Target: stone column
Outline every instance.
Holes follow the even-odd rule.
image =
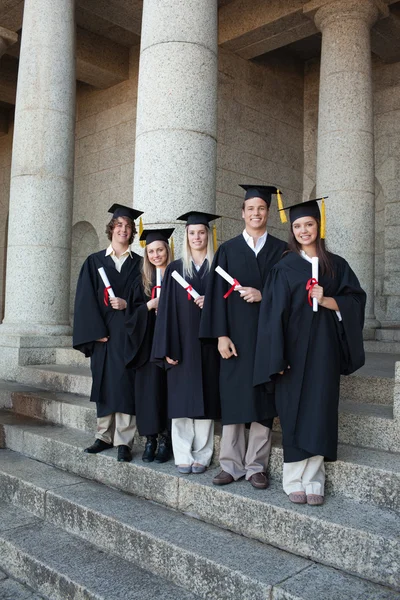
[[[327,216],[327,242],[330,249],[346,258],[356,273],[368,295],[366,318],[366,337],[374,337],[374,328],[378,326],[374,313],[374,135],[372,96],[370,28],[379,15],[375,0],[332,0],[317,10],[314,17],[316,25],[322,32],[321,70],[320,76],[317,168],[317,196],[328,195],[330,199],[326,202]]]
[[[191,209],[211,212],[215,210],[217,107],[217,0],[144,0],[139,74],[134,181],[134,206],[144,211],[143,219],[146,224],[170,224],[182,213]]]
[[[25,0],[17,92],[11,175],[10,204],[7,257],[5,315],[0,334],[70,334],[69,311],[70,247],[73,188],[75,106],[75,29],[74,16],[75,0]]]

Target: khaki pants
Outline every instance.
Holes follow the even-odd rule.
[[[223,426],[220,454],[219,460],[222,470],[228,473],[236,480],[244,476],[248,479],[254,474],[260,472],[266,472],[271,448],[271,429],[253,421],[250,426],[247,449],[246,451],[245,428],[245,424],[236,424]]]
[[[317,455],[298,462],[284,463],[283,470],[283,489],[287,495],[293,492],[303,491],[307,494],[314,494],[324,496],[325,471],[324,456]]]
[[[97,418],[97,432],[95,437],[109,444],[113,444],[114,446],[125,445],[132,449],[136,429],[136,416],[122,413],[114,413],[103,417]]]
[[[172,420],[171,434],[172,438],[172,445],[175,463],[177,465],[191,465],[195,463],[208,467],[211,461],[213,452],[214,430],[214,421],[206,419],[177,418]]]

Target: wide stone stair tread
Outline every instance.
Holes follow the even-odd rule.
[[[17,571],[21,565],[13,559],[13,554],[30,555],[29,564],[36,562],[54,571],[53,584],[59,580],[58,572],[62,564],[61,576],[71,581],[84,576],[83,585],[95,585],[95,576],[98,570],[105,575],[114,571],[112,561],[102,569],[95,553],[88,565],[88,573],[82,573],[82,565],[86,571],[85,556],[89,542],[107,553],[104,557],[105,565],[110,554],[121,556],[124,560],[145,568],[189,590],[200,597],[221,600],[235,598],[253,600],[271,598],[278,600],[367,600],[399,600],[399,593],[294,555],[264,543],[244,537],[161,506],[93,482],[89,482],[11,451],[3,450],[0,454],[0,494],[9,504],[0,505],[1,523],[2,553],[10,556],[9,562]],[[269,505],[260,499],[263,494],[242,481],[237,487],[242,489],[233,494],[217,490],[219,496],[231,497],[240,496],[250,513],[247,518],[254,519],[253,526],[262,530],[276,527],[265,512],[262,522],[252,509],[252,503]],[[309,519],[303,535],[312,522],[320,520],[318,508],[294,507],[300,521]],[[287,503],[279,489],[265,492],[285,511]],[[123,595],[99,595],[106,600],[148,597]],[[126,581],[122,574],[131,572],[128,566],[118,569],[120,585],[124,585]],[[375,547],[376,559],[387,567],[387,558],[379,555],[381,548]],[[359,515],[359,521],[366,517],[376,520],[377,510]],[[290,533],[301,547],[304,542],[293,528]],[[324,540],[313,535],[317,551]],[[395,517],[388,510],[386,528]],[[342,541],[333,533],[339,552]],[[210,472],[207,483],[195,486],[210,488]],[[217,505],[208,498],[208,507],[216,509]],[[394,545],[396,532],[392,522],[392,541]],[[347,503],[344,515],[353,512]],[[329,510],[337,512],[340,501]],[[175,598],[193,598],[182,593]],[[20,508],[34,510],[36,516]],[[153,597],[173,598],[166,594]],[[282,536],[286,535],[281,522]],[[376,540],[385,535],[381,532]],[[75,556],[75,542],[78,548]]]
[[[340,402],[339,409],[340,413],[376,417],[383,419],[393,420],[393,406],[389,406],[378,404],[362,404],[343,399]]]
[[[0,558],[2,566],[5,570],[50,599],[58,598],[62,599],[80,597],[93,600],[153,600],[158,597],[167,600],[195,600],[200,597],[175,585],[164,578],[146,571],[121,558],[105,552],[100,548],[61,529],[32,516],[21,507],[11,506],[0,503],[0,513],[2,517],[2,526],[0,530]],[[26,514],[27,524],[16,526],[21,513]]]

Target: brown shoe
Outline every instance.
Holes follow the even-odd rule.
[[[324,496],[320,495],[312,494],[308,494],[307,497],[307,503],[308,505],[317,506],[323,505],[324,501]]]
[[[233,482],[234,482],[234,478],[228,473],[222,470],[218,475],[213,478],[212,482],[214,485],[218,485],[220,486],[229,484]]]
[[[269,482],[267,477],[265,473],[261,472],[260,472],[253,474],[249,479],[249,481],[254,488],[260,489],[264,489],[268,488]]]
[[[289,494],[289,500],[293,503],[302,504],[306,504],[307,502],[307,497],[305,492],[303,491],[299,491],[297,492],[293,492]]]

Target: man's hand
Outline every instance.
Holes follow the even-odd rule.
[[[169,365],[175,366],[177,365],[179,361],[178,360],[174,360],[167,356],[166,355],[165,359]]]
[[[157,310],[159,302],[159,298],[156,297],[147,302],[147,307],[149,311],[152,310]]]
[[[116,297],[117,298],[110,298],[110,303],[113,309],[118,310],[125,310],[127,306],[127,302],[124,299]]]
[[[238,286],[234,289],[239,291],[241,296],[246,302],[251,303],[261,302],[262,298],[261,292],[255,288],[249,287]]]
[[[227,359],[231,358],[233,356],[238,356],[235,346],[232,341],[228,336],[222,336],[218,338],[218,350],[222,358]]]
[[[108,341],[109,337],[110,336],[106,336],[106,337],[101,338],[95,341],[99,342],[104,343]]]
[[[201,309],[203,308],[205,296],[203,295],[204,296],[200,296],[194,301],[196,305],[200,307]]]

